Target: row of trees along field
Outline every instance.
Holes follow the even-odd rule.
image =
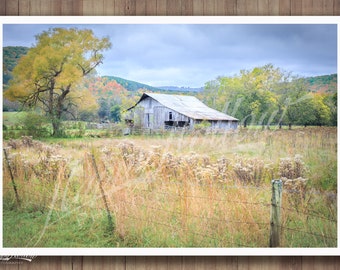
[[[337,125],[337,94],[336,89],[332,91],[322,91],[312,92],[308,87],[308,80],[295,76],[288,72],[276,67],[271,64],[268,64],[263,66],[254,68],[250,70],[242,70],[237,74],[233,76],[222,76],[206,83],[203,93],[200,94],[201,99],[208,105],[218,110],[223,111],[239,119],[245,128],[249,124],[254,124],[269,125],[273,124],[300,125]],[[336,79],[336,75],[332,76]]]
[[[4,82],[4,110],[10,100],[20,104],[16,109],[32,109],[46,116],[52,127],[53,136],[60,136],[62,132],[60,123],[64,120],[96,121],[100,119],[108,119],[115,122],[122,121],[121,112],[134,104],[144,90],[129,89],[128,84],[124,85],[114,77],[101,77],[96,74],[95,68],[103,62],[103,51],[109,49],[111,44],[108,38],[97,39],[91,30],[86,30],[55,28],[44,32],[36,36],[36,45],[25,51],[20,46],[14,54],[15,61],[10,60],[11,50],[4,50],[4,63],[6,74]],[[313,92],[307,85],[312,83],[304,78],[297,77],[288,72],[276,67],[271,64],[249,70],[242,70],[234,76],[222,76],[212,81],[207,82],[203,92],[196,94],[202,100],[211,107],[229,114],[239,119],[244,126],[251,124],[269,125],[273,124],[302,125],[337,125],[337,96],[336,89],[331,91],[319,91]]]

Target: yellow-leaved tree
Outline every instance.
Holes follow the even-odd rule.
[[[75,28],[52,28],[36,36],[36,45],[29,50],[27,55],[23,56],[13,71],[13,78],[10,82],[9,89],[3,94],[6,98],[12,101],[17,100],[26,107],[33,108],[41,108],[47,115],[52,125],[53,130],[52,134],[57,137],[61,135],[61,121],[63,114],[67,113],[72,106],[83,106],[86,104],[94,105],[88,98],[92,95],[85,89],[80,89],[76,86],[82,79],[85,76],[95,69],[98,65],[102,63],[103,57],[102,52],[110,48],[111,44],[108,38],[96,38],[91,30],[82,30]]]

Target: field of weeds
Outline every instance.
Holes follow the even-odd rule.
[[[283,179],[283,196],[280,232],[282,247],[337,247],[337,128],[306,128],[295,130],[240,130],[234,133],[214,135],[195,135],[169,134],[162,136],[142,136],[108,139],[55,140],[42,142],[33,140],[29,137],[4,142],[3,172],[3,247],[268,247],[270,233],[271,179]]]

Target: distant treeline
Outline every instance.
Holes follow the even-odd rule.
[[[228,77],[219,77],[206,83],[203,89],[176,87],[178,88],[164,87],[159,88],[114,76],[99,76],[94,73],[84,78],[77,88],[89,90],[98,104],[89,108],[72,108],[72,114],[77,120],[90,121],[108,120],[114,122],[120,122],[123,118],[124,111],[135,104],[144,91],[148,91],[175,94],[188,94],[197,96],[210,107],[227,113],[239,119],[244,126],[251,124],[279,124],[320,125],[337,125],[337,74],[303,78],[305,77],[292,76],[290,72],[282,70],[270,64],[260,67],[256,67],[250,70],[241,70],[239,74]],[[3,84],[5,91],[12,76],[12,72],[21,57],[27,53],[29,49],[28,47],[3,47]],[[4,98],[3,105],[3,111],[16,111],[22,109],[17,102],[10,102]],[[68,121],[70,116],[65,116]]]

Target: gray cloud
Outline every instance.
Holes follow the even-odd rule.
[[[221,75],[232,75],[238,73],[242,69],[248,69],[269,63],[298,75],[309,76],[337,73],[337,26],[322,24],[235,24],[198,24],[192,25],[182,24],[131,24],[127,25],[121,24],[110,25],[100,24],[92,25],[72,25],[79,28],[91,28],[98,37],[109,36],[113,45],[111,50],[106,52],[104,62],[98,69],[99,75],[113,75],[157,86],[166,85],[188,86],[195,87],[204,85],[204,83]],[[3,46],[31,46],[34,42],[34,36],[57,25],[23,25],[3,25]],[[66,28],[70,25],[58,25]]]

